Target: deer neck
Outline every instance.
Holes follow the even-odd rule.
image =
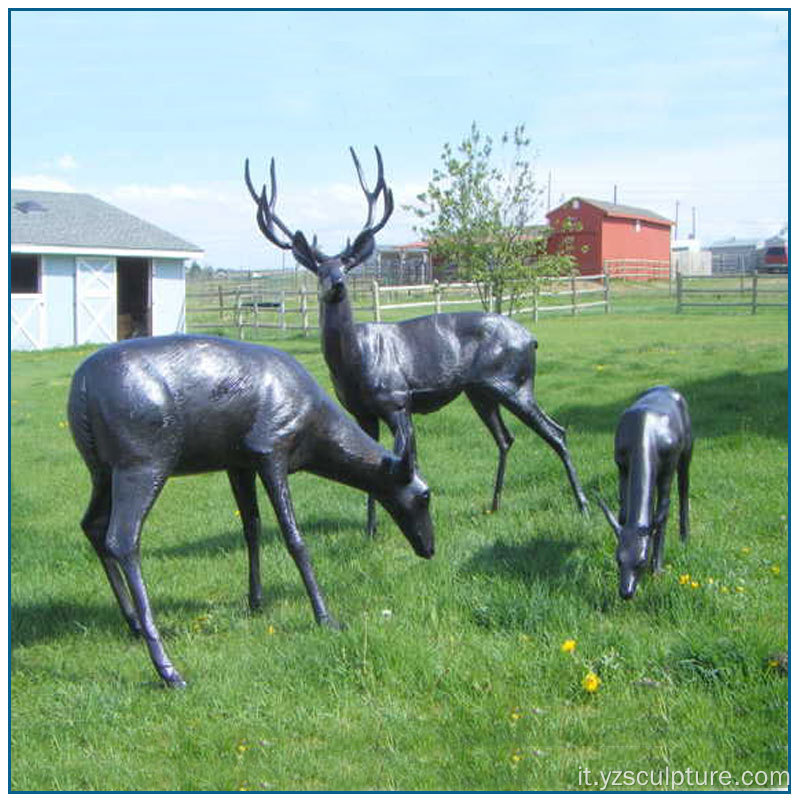
[[[385,494],[387,486],[387,458],[391,458],[387,451],[369,436],[349,417],[341,413],[331,401],[323,415],[325,420],[321,425],[321,434],[315,442],[311,455],[304,468],[313,473],[370,493]]]
[[[626,524],[637,524],[643,527],[649,526],[652,520],[654,494],[656,461],[654,448],[649,441],[643,441],[639,446],[639,450],[632,462],[628,477],[628,484],[626,518]]]
[[[339,374],[349,369],[356,368],[359,360],[359,349],[357,339],[352,307],[346,289],[344,295],[338,302],[321,302],[323,349],[324,356],[329,367],[334,374]]]

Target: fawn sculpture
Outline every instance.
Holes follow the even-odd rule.
[[[464,392],[496,442],[499,454],[491,510],[499,509],[508,451],[515,440],[500,416],[500,405],[508,409],[547,442],[563,462],[579,508],[585,513],[588,503],[570,458],[564,429],[546,414],[534,400],[534,384],[536,339],[521,325],[502,315],[470,312],[431,315],[395,323],[355,323],[345,280],[346,273],[369,258],[375,247],[375,234],[386,224],[393,210],[392,192],[385,183],[381,153],[376,146],[378,174],[375,188],[370,192],[354,149],[349,148],[368,204],[367,222],[351,244],[334,257],[321,252],[314,237],[310,246],[302,231],[293,232],[275,215],[276,187],[274,158],[270,164],[270,197],[264,184],[259,195],[250,179],[249,162],[245,161],[245,182],[257,208],[257,224],[267,240],[280,248],[291,251],[297,261],[317,276],[320,297],[322,348],[338,399],[372,438],[379,439],[379,421],[384,420],[394,436],[394,453],[402,452],[409,444],[416,458],[412,414],[437,411]],[[375,509],[373,497],[368,498],[367,531],[375,532]],[[379,221],[373,225],[377,201],[382,195],[384,211]]]
[[[299,570],[318,624],[339,627],[327,609],[295,517],[286,475],[302,469],[374,494],[390,514],[420,557],[429,558],[435,553],[427,487],[416,474],[410,449],[400,456],[388,452],[360,429],[321,388],[293,357],[272,348],[212,337],[178,335],[125,341],[102,349],[83,361],[73,377],[67,410],[73,437],[91,475],[93,493],[81,525],[99,557],[123,615],[132,631],[144,636],[153,663],[161,678],[170,686],[185,686],[183,678],[171,663],[154,622],[140,565],[140,536],[143,522],[169,476],[226,470],[241,517],[249,556],[249,604],[255,610],[262,602],[259,543],[260,520],[256,494],[256,474],[260,477],[273,507],[287,547]]]
[[[641,576],[652,556],[652,569],[655,574],[663,568],[664,534],[669,510],[672,481],[677,471],[681,539],[685,542],[689,534],[689,469],[693,446],[691,426],[687,403],[678,392],[667,386],[657,386],[644,391],[622,414],[616,431],[614,456],[619,472],[619,513],[616,518],[600,497],[598,501],[617,538],[616,557],[619,569],[619,593],[623,599],[632,599]]]

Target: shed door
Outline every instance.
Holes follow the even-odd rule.
[[[116,272],[114,259],[106,257],[78,257],[76,275],[76,343],[98,342],[103,343],[116,341],[117,316],[116,309]]]
[[[44,346],[44,301],[41,295],[22,294],[12,295],[10,297],[10,349],[15,350],[24,350],[39,349]]]
[[[184,264],[182,260],[174,259],[154,259],[152,270],[152,335],[160,335],[176,333],[181,333],[185,331],[185,281]]]

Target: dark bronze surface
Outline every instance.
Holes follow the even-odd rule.
[[[294,233],[275,215],[276,191],[274,160],[270,163],[270,196],[264,186],[260,194],[254,189],[246,161],[245,182],[257,206],[257,223],[269,242],[292,251],[295,258],[318,277],[321,312],[322,348],[338,398],[372,437],[378,439],[380,419],[393,431],[395,454],[410,446],[416,457],[412,414],[435,412],[464,392],[496,442],[499,453],[492,504],[493,511],[499,507],[508,451],[515,440],[500,417],[500,405],[508,409],[546,441],[562,460],[580,510],[586,511],[588,504],[568,452],[564,429],[539,408],[534,396],[536,339],[522,326],[501,315],[477,313],[438,314],[396,323],[355,323],[345,280],[346,272],[363,262],[375,248],[374,235],[385,224],[393,208],[392,195],[384,180],[382,159],[377,148],[378,174],[375,190],[368,190],[358,161],[351,147],[361,186],[369,202],[366,226],[342,252],[332,258],[324,254],[299,231]],[[369,497],[367,530],[375,532],[374,501]],[[384,213],[376,226],[372,222],[379,197],[384,196]]]
[[[185,683],[170,661],[154,623],[140,564],[139,545],[143,521],[169,476],[226,470],[241,515],[249,557],[249,601],[252,609],[262,605],[259,559],[260,520],[256,496],[256,475],[261,479],[271,502],[288,549],[301,574],[318,623],[338,627],[325,604],[294,514],[286,475],[302,469],[371,493],[387,509],[418,555],[429,559],[435,551],[427,487],[415,472],[411,449],[394,456],[375,442],[326,395],[307,371],[292,356],[268,347],[205,336],[170,336],[126,341],[99,350],[80,365],[73,378],[68,407],[69,422],[76,443],[92,476],[92,495],[81,526],[97,552],[123,614],[133,632],[144,636],[156,669],[167,684],[180,687]]]
[[[681,538],[684,542],[689,534],[689,469],[693,445],[690,417],[685,399],[676,391],[667,386],[657,386],[645,391],[622,414],[616,431],[614,456],[619,472],[619,513],[616,518],[606,504],[598,500],[617,537],[616,555],[620,575],[619,591],[624,600],[633,597],[640,577],[651,559],[653,572],[661,572],[663,565],[664,534],[669,510],[672,481],[677,471]]]

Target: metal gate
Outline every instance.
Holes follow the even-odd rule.
[[[114,258],[102,257],[77,257],[75,310],[76,344],[93,342],[104,343],[116,341],[117,315],[116,290],[116,267]]]

